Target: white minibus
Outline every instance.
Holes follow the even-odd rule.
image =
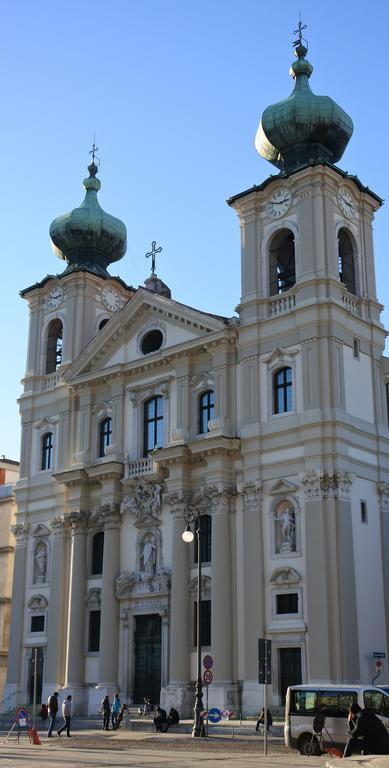
[[[362,709],[366,708],[378,715],[389,730],[389,695],[383,690],[375,686],[314,684],[312,685],[297,685],[288,687],[286,697],[284,733],[286,747],[298,749],[302,755],[320,754],[320,747],[317,740],[312,738],[313,732],[312,727],[314,715],[323,707],[326,718],[325,725],[328,734],[323,730],[324,742],[331,747],[331,738],[337,747],[343,747],[347,740],[348,723],[347,718],[349,706],[356,701]]]

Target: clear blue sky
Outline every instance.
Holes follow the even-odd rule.
[[[1,0],[0,10],[1,163],[0,167],[1,223],[0,231],[2,360],[0,453],[16,460],[19,456],[19,417],[16,403],[25,369],[28,320],[26,302],[19,297],[19,291],[49,274],[61,272],[65,266],[51,251],[48,234],[51,219],[83,202],[83,183],[94,131],[100,148],[102,189],[98,198],[105,210],[123,219],[128,229],[127,255],[109,270],[135,286],[142,284],[151,266],[143,257],[153,239],[163,246],[157,273],[168,283],[176,300],[231,317],[240,297],[240,242],[237,215],[225,203],[225,199],[265,179],[274,169],[254,151],[254,136],[264,107],[289,95],[293,86],[288,71],[293,60],[292,43],[300,9],[308,28],[309,58],[314,68],[310,83],[314,92],[331,95],[351,116],[356,128],[339,167],[355,174],[381,196],[389,199],[388,126],[388,51],[389,3],[385,0],[302,0],[296,5],[287,0],[270,3],[259,0],[39,0]],[[388,258],[389,208],[383,207],[376,216],[375,235],[378,292],[381,302],[389,304]]]

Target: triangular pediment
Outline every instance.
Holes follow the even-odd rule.
[[[94,373],[103,369],[108,371],[127,364],[146,364],[162,357],[165,351],[175,348],[179,349],[181,345],[188,345],[212,334],[218,334],[226,329],[226,320],[221,317],[210,315],[140,288],[123,308],[117,312],[63,374],[64,381],[70,381],[76,377]],[[142,341],[147,334],[157,330],[162,338],[162,344],[157,351],[145,354],[142,349]]]
[[[269,489],[269,493],[273,495],[286,495],[295,493],[298,490],[296,485],[288,481],[283,479],[278,479],[274,485]]]

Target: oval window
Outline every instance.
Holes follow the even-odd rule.
[[[141,352],[145,355],[155,351],[159,350],[162,345],[163,341],[163,333],[159,330],[152,330],[146,334],[143,338],[141,342]]]

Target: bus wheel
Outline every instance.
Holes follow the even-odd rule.
[[[312,740],[312,734],[307,733],[301,736],[298,743],[300,754],[305,756],[320,755],[321,751],[317,739],[314,737]]]

